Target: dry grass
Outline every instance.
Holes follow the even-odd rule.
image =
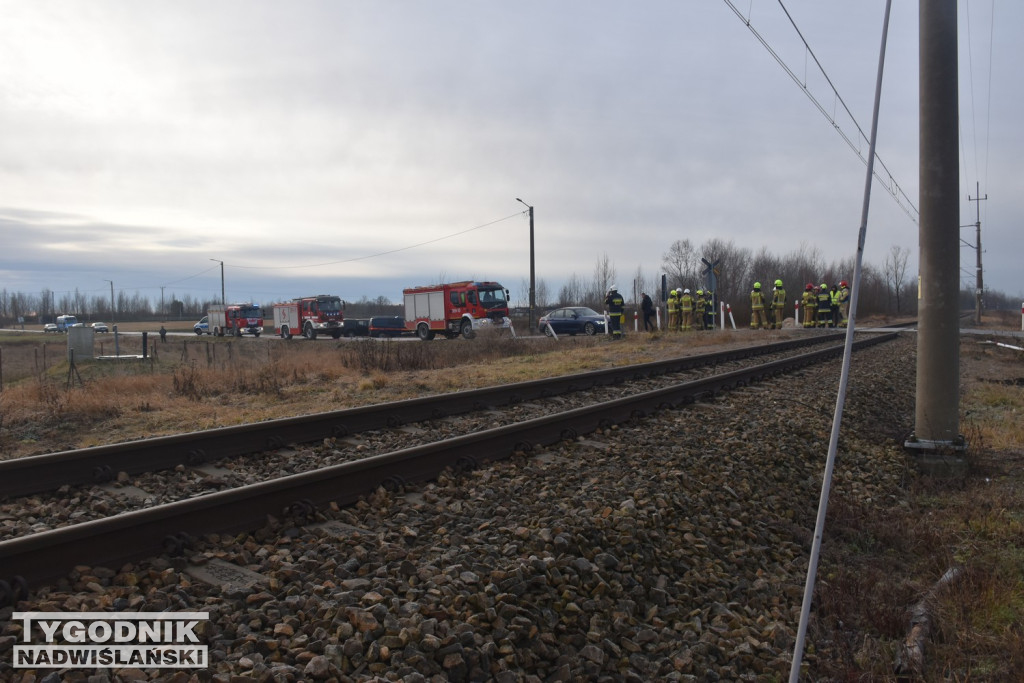
[[[811,638],[829,651],[815,673],[833,680],[895,681],[893,665],[909,629],[909,609],[931,593],[932,636],[926,647],[924,672],[901,680],[1002,682],[1024,680],[1024,459],[1021,417],[1024,399],[1018,379],[1024,372],[1024,356],[1017,352],[965,341],[961,346],[962,393],[961,426],[969,440],[968,471],[955,476],[921,476],[910,473],[899,504],[881,509],[876,504],[841,498],[830,504],[828,535],[816,595],[817,630]],[[952,567],[963,569],[960,578],[936,589],[943,574]]]
[[[738,338],[730,335],[630,335],[618,344],[604,338],[518,339],[499,334],[483,334],[473,341],[441,339],[427,344],[413,340],[306,340],[226,339],[172,337],[165,343],[150,335],[150,358],[76,362],[77,374],[69,372],[64,338],[0,334],[0,346],[4,385],[0,395],[0,453],[7,458],[356,406],[570,373],[707,350],[708,345],[735,343]],[[142,354],[141,337],[120,337],[121,355]],[[113,354],[112,337],[97,337],[96,354]]]

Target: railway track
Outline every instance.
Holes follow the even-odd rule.
[[[293,518],[299,523],[315,518],[318,506],[331,502],[345,507],[381,486],[397,491],[433,479],[443,470],[466,471],[519,452],[532,453],[557,442],[582,436],[604,427],[641,417],[812,364],[842,353],[842,344],[826,348],[588,406],[298,474],[0,542],[0,601],[14,598],[31,586],[63,576],[69,567],[76,564],[118,566],[133,559],[162,553],[179,554],[187,548],[190,537],[210,533],[234,533],[261,525],[268,516]],[[650,373],[678,372],[683,369],[661,362],[564,378],[547,382],[532,382],[504,387],[504,400],[512,404],[529,396],[544,397],[597,383],[621,382]],[[483,390],[455,395],[447,408],[432,406],[427,399],[401,402],[403,408],[416,409],[432,419],[496,402],[503,392],[492,395]],[[340,417],[360,412],[356,410],[274,422],[281,423],[309,420],[332,437],[339,434],[338,424],[351,433]],[[277,424],[263,423],[250,426],[261,432],[253,443],[267,444],[267,439],[285,433]],[[373,424],[395,425],[394,409],[378,405]],[[180,436],[108,447],[118,453],[131,447],[138,453],[150,441],[190,441]],[[857,341],[857,349],[893,339],[896,334],[884,334]],[[419,412],[402,412],[403,421],[412,421]],[[691,368],[696,358],[676,360]],[[751,349],[727,352],[723,354],[749,354]],[[793,343],[795,348],[813,341],[809,339]],[[243,427],[216,431],[237,433]],[[64,454],[36,457],[54,459]],[[223,433],[205,438],[223,439]],[[22,460],[3,464],[11,467]]]
[[[198,466],[222,459],[279,449],[291,444],[314,443],[325,439],[348,437],[364,432],[439,419],[488,408],[499,407],[647,378],[683,372],[841,340],[845,334],[830,333],[799,339],[565,376],[289,418],[28,457],[0,462],[0,499],[19,497],[69,486],[109,483],[121,472],[131,475],[174,468],[180,465]]]

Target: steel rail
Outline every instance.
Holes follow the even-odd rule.
[[[235,533],[260,526],[269,516],[311,519],[317,506],[333,501],[344,507],[382,486],[393,490],[434,479],[446,468],[465,472],[485,463],[508,458],[516,451],[528,452],[608,426],[644,416],[790,371],[843,353],[842,344],[796,356],[518,423],[246,486],[0,542],[0,578],[11,577],[12,585],[35,585],[59,578],[72,566],[81,564],[117,567],[139,558],[179,551],[186,538],[209,533]],[[897,332],[866,338],[855,343],[857,349],[895,339]]]
[[[209,461],[282,448],[289,444],[308,443],[419,422],[609,385],[750,358],[755,356],[797,349],[844,338],[842,334],[832,333],[799,339],[557,377],[294,417],[94,447],[0,461],[0,498],[22,496],[53,490],[65,485],[89,485],[111,481],[120,471],[130,475],[173,468],[179,465],[197,466]]]

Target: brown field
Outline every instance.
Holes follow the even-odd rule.
[[[524,339],[485,337],[472,341],[293,340],[172,336],[164,343],[151,333],[149,359],[83,361],[70,371],[63,336],[0,331],[0,457],[8,458],[295,415],[569,373],[709,350],[748,339],[749,332],[677,335],[631,334],[617,344],[602,338]],[[996,680],[988,672],[1012,670],[1024,681],[1024,423],[1024,353],[969,339],[961,343],[961,428],[969,440],[968,473],[951,479],[921,476],[908,485],[899,506],[876,507],[856,501],[836,501],[829,509],[835,539],[872,538],[874,553],[899,554],[898,569],[881,576],[857,541],[832,540],[837,567],[820,569],[844,577],[847,583],[829,588],[830,609],[845,616],[850,628],[863,632],[863,645],[851,649],[868,653],[879,614],[905,619],[906,605],[886,605],[886,596],[906,595],[906,586],[920,586],[923,594],[951,563],[964,569],[961,579],[933,596],[934,631],[927,655],[948,681]],[[986,320],[986,327],[1019,330],[1019,317],[1010,314]],[[121,336],[121,354],[141,354],[141,336]],[[114,354],[112,335],[97,335],[97,353]],[[880,671],[881,663],[857,662],[862,671]],[[156,332],[160,324],[120,329]],[[775,339],[793,335],[793,331],[770,332]],[[190,332],[193,320],[176,328]],[[892,680],[884,675],[859,680]]]

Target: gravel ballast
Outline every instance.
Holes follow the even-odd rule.
[[[323,511],[322,517],[345,523],[347,532],[277,519],[250,535],[199,538],[185,557],[163,557],[113,570],[80,566],[61,584],[38,590],[15,607],[1,610],[0,674],[14,681],[102,680],[270,680],[523,681],[778,680],[788,677],[841,364],[835,359],[743,390],[625,424],[459,476],[446,476],[414,491],[380,491],[351,508]],[[209,611],[204,635],[213,662],[209,670],[12,670],[9,662],[21,625],[8,621],[12,611]],[[903,338],[855,353],[832,495],[873,501],[881,508],[899,505],[907,464],[900,440],[913,421],[914,339]],[[194,568],[223,561],[259,574],[262,580],[251,588],[213,585],[195,578]]]

